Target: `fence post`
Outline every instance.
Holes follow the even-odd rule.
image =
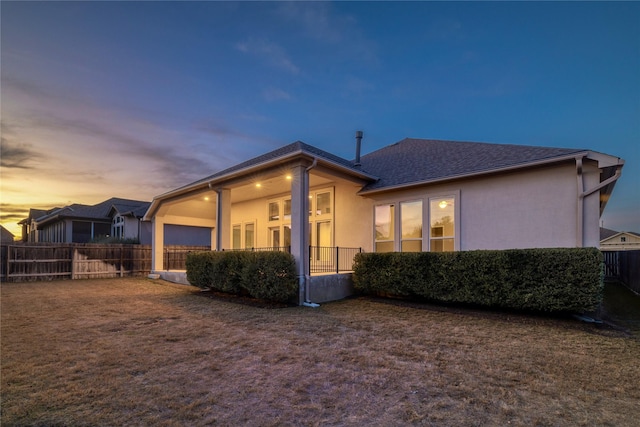
[[[77,268],[76,263],[76,259],[77,249],[75,248],[71,248],[72,250],[71,252],[72,256],[72,260],[71,264],[72,264],[71,278],[73,281],[76,277],[76,270]]]
[[[336,274],[339,274],[339,248],[340,247],[336,246]]]
[[[122,279],[123,275],[123,245],[121,245],[120,248],[120,276]]]

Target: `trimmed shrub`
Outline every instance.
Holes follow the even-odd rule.
[[[602,254],[596,248],[553,248],[549,249],[491,250],[438,253],[364,253],[356,255],[353,278],[355,289],[361,293],[419,298],[450,303],[461,303],[524,310],[555,312],[581,312],[595,310],[602,300],[603,284],[603,271]]]
[[[247,294],[255,298],[281,302],[289,301],[296,297],[298,292],[298,285],[293,255],[282,252],[208,251],[206,252],[193,252],[187,255],[186,265],[188,281],[193,285],[205,289],[211,289],[222,292],[240,295]]]
[[[187,255],[186,265],[187,273],[187,280],[193,285],[205,289],[211,289],[222,292],[237,294],[242,293],[241,273],[246,255],[244,252],[219,252],[208,251],[204,252],[194,252]]]
[[[205,252],[191,252],[187,254],[186,261],[186,272],[189,283],[200,288],[206,289],[211,286],[211,274],[213,262],[213,256],[214,252],[207,251]]]
[[[284,252],[247,252],[248,257],[242,271],[242,286],[251,296],[256,298],[274,301],[285,302],[289,301],[296,297],[298,293],[298,284],[295,266],[295,260],[291,254]]]

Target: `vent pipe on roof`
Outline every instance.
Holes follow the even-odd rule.
[[[356,155],[355,159],[354,166],[358,167],[361,166],[360,158],[361,146],[361,141],[363,136],[363,132],[361,131],[356,131]]]

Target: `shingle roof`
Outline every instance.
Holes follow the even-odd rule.
[[[148,208],[151,202],[133,201],[125,201],[123,202],[119,202],[113,203],[109,211],[108,216],[112,209],[116,210],[120,215],[131,215],[137,217],[142,217]]]
[[[488,172],[568,155],[585,151],[580,149],[557,148],[472,142],[464,142],[407,138],[399,142],[365,155],[361,157],[362,170],[380,178],[379,180],[364,187],[363,192],[385,188],[446,179],[469,174]]]
[[[192,186],[196,184],[213,180],[216,178],[231,174],[235,172],[265,163],[295,153],[302,152],[339,165],[361,174],[362,170],[355,168],[353,162],[323,150],[300,141],[297,141],[267,153],[248,160],[221,171],[190,184],[184,187]]]
[[[619,233],[618,231],[613,230],[602,227],[600,227],[600,239],[601,241],[608,238],[613,236]]]
[[[148,207],[150,202],[137,201],[135,200],[116,198],[111,198],[95,205],[73,204],[53,211],[42,217],[38,218],[37,222],[42,224],[58,218],[69,218],[93,220],[110,221],[109,213],[113,207],[118,206],[118,211],[128,212],[141,210],[142,214],[137,216],[142,216]]]

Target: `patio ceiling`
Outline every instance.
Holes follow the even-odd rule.
[[[157,215],[205,219],[215,219],[217,210],[217,195],[215,189],[206,189],[184,195],[171,200],[164,201],[158,210]],[[256,175],[246,180],[224,187],[231,189],[231,200],[232,204],[255,199],[275,197],[290,192],[291,184],[286,171],[282,173],[273,173],[261,176]],[[309,173],[310,188],[329,185],[336,180],[321,174]]]

